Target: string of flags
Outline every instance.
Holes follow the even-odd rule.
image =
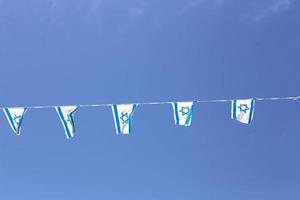
[[[116,104],[95,104],[83,105],[61,106],[39,106],[17,107],[9,107],[11,108],[0,107],[4,112],[9,123],[16,135],[21,135],[21,127],[25,113],[30,109],[41,109],[54,108],[57,112],[64,128],[67,139],[73,138],[75,134],[75,129],[74,116],[78,108],[87,107],[103,107],[107,106],[111,107],[116,131],[117,134],[128,135],[132,130],[132,123],[133,115],[137,107],[143,105],[148,105],[171,104],[173,108],[174,121],[176,125],[185,126],[191,126],[193,111],[195,103],[206,103],[231,102],[231,118],[239,122],[246,124],[250,124],[253,119],[255,103],[257,101],[293,100],[300,100],[300,96],[296,96],[292,97],[283,97],[261,98],[238,99],[228,100],[230,99],[218,100],[200,100],[180,102],[162,102],[140,103]]]

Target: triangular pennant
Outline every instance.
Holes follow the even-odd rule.
[[[242,100],[234,100],[232,101],[231,118],[236,120],[242,123],[246,124],[250,124],[253,118],[255,101],[254,99],[244,99]]]
[[[76,106],[63,106],[61,107],[55,107],[56,110],[60,118],[64,128],[67,139],[73,138],[74,136],[75,131],[75,127],[73,117],[78,107]]]
[[[3,109],[6,116],[8,120],[10,125],[14,132],[18,135],[20,135],[21,131],[21,127],[23,120],[24,114],[26,113],[27,109],[28,108],[23,108],[19,107],[17,108],[5,108]]]
[[[176,125],[189,126],[191,125],[192,116],[194,104],[194,102],[175,102],[171,104],[173,105],[174,117],[175,123]]]
[[[115,126],[117,134],[128,134],[131,132],[132,126],[132,120],[133,114],[137,106],[137,104],[125,104],[121,105],[114,105],[112,106],[112,110],[114,118]]]

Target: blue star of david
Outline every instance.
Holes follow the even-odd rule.
[[[129,116],[127,112],[123,113],[125,112],[122,112],[120,118],[122,121],[122,123],[127,124],[129,119]]]
[[[240,109],[240,112],[246,113],[248,109],[249,110],[250,109],[247,104],[239,104],[241,105],[237,107]]]
[[[22,117],[23,116],[16,116],[18,115],[14,116],[14,119],[13,119],[16,124],[20,124]]]
[[[182,107],[181,110],[178,111],[182,113],[182,116],[188,115],[188,114],[190,110],[191,109],[187,106],[188,107]]]
[[[72,123],[72,119],[71,115],[68,115],[66,122],[67,121]]]

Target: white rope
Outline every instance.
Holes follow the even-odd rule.
[[[300,96],[292,96],[288,97],[283,97],[257,98],[251,98],[254,99],[257,101],[269,101],[286,100],[290,100],[295,101],[300,100]],[[192,101],[196,103],[219,103],[230,102],[236,99],[217,99],[215,100],[189,100],[187,101]],[[107,103],[109,104],[88,104],[70,105],[73,106],[77,106],[82,108],[91,107],[110,107],[115,104]],[[130,103],[120,103],[123,104],[129,104],[148,105],[155,105],[170,104],[177,101],[170,101],[166,102],[150,102]],[[44,106],[16,106],[18,107],[22,107],[30,109],[49,109],[51,108],[60,107],[60,105],[52,106],[54,105],[46,105]],[[9,108],[7,107],[0,107],[0,109]],[[61,105],[64,106],[68,106],[66,105]],[[241,99],[245,99],[247,98],[243,98]]]

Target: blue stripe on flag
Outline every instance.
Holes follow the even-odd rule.
[[[132,126],[132,121],[130,116],[128,123],[128,134],[132,133],[131,132]]]
[[[29,108],[24,108],[21,118],[19,124],[19,129],[18,127],[19,130],[18,130],[20,133],[20,129],[22,124],[25,113],[28,109]]]
[[[68,139],[71,138],[72,138],[72,134],[71,134],[69,129],[67,125],[67,123],[62,112],[61,107],[57,107],[57,110],[62,121],[66,132],[66,135]]]
[[[189,125],[190,122],[192,117],[193,109],[194,105],[192,103],[192,105],[187,118],[186,121],[186,123],[184,124]]]
[[[249,116],[248,123],[249,125],[251,123],[253,114],[254,106],[254,99],[252,99],[251,102],[251,107]]]
[[[131,112],[129,116],[129,120],[128,124],[129,122],[128,127],[129,125],[128,129],[129,127],[129,131],[127,132],[131,133],[132,127],[132,122],[133,114],[137,106],[135,103],[132,108]]]
[[[178,125],[179,125],[179,121],[178,110],[178,103],[176,102],[175,101],[174,106],[175,117],[176,121],[175,124]]]
[[[75,128],[74,121],[73,117],[75,112],[77,111],[78,107],[77,107],[69,114],[70,116],[71,122],[69,123],[71,123],[73,128],[73,132],[75,132]]]
[[[117,129],[117,134],[121,133],[120,123],[119,118],[118,112],[117,105],[113,105],[114,116],[115,118],[115,122]]]
[[[237,100],[233,100],[233,119],[236,119],[236,108]]]
[[[137,104],[133,104],[132,113],[132,115],[135,110],[137,106]]]
[[[4,109],[7,116],[12,127],[14,131],[14,132],[18,134],[17,131],[16,127],[15,126],[14,121],[10,113],[9,109],[6,108]]]

